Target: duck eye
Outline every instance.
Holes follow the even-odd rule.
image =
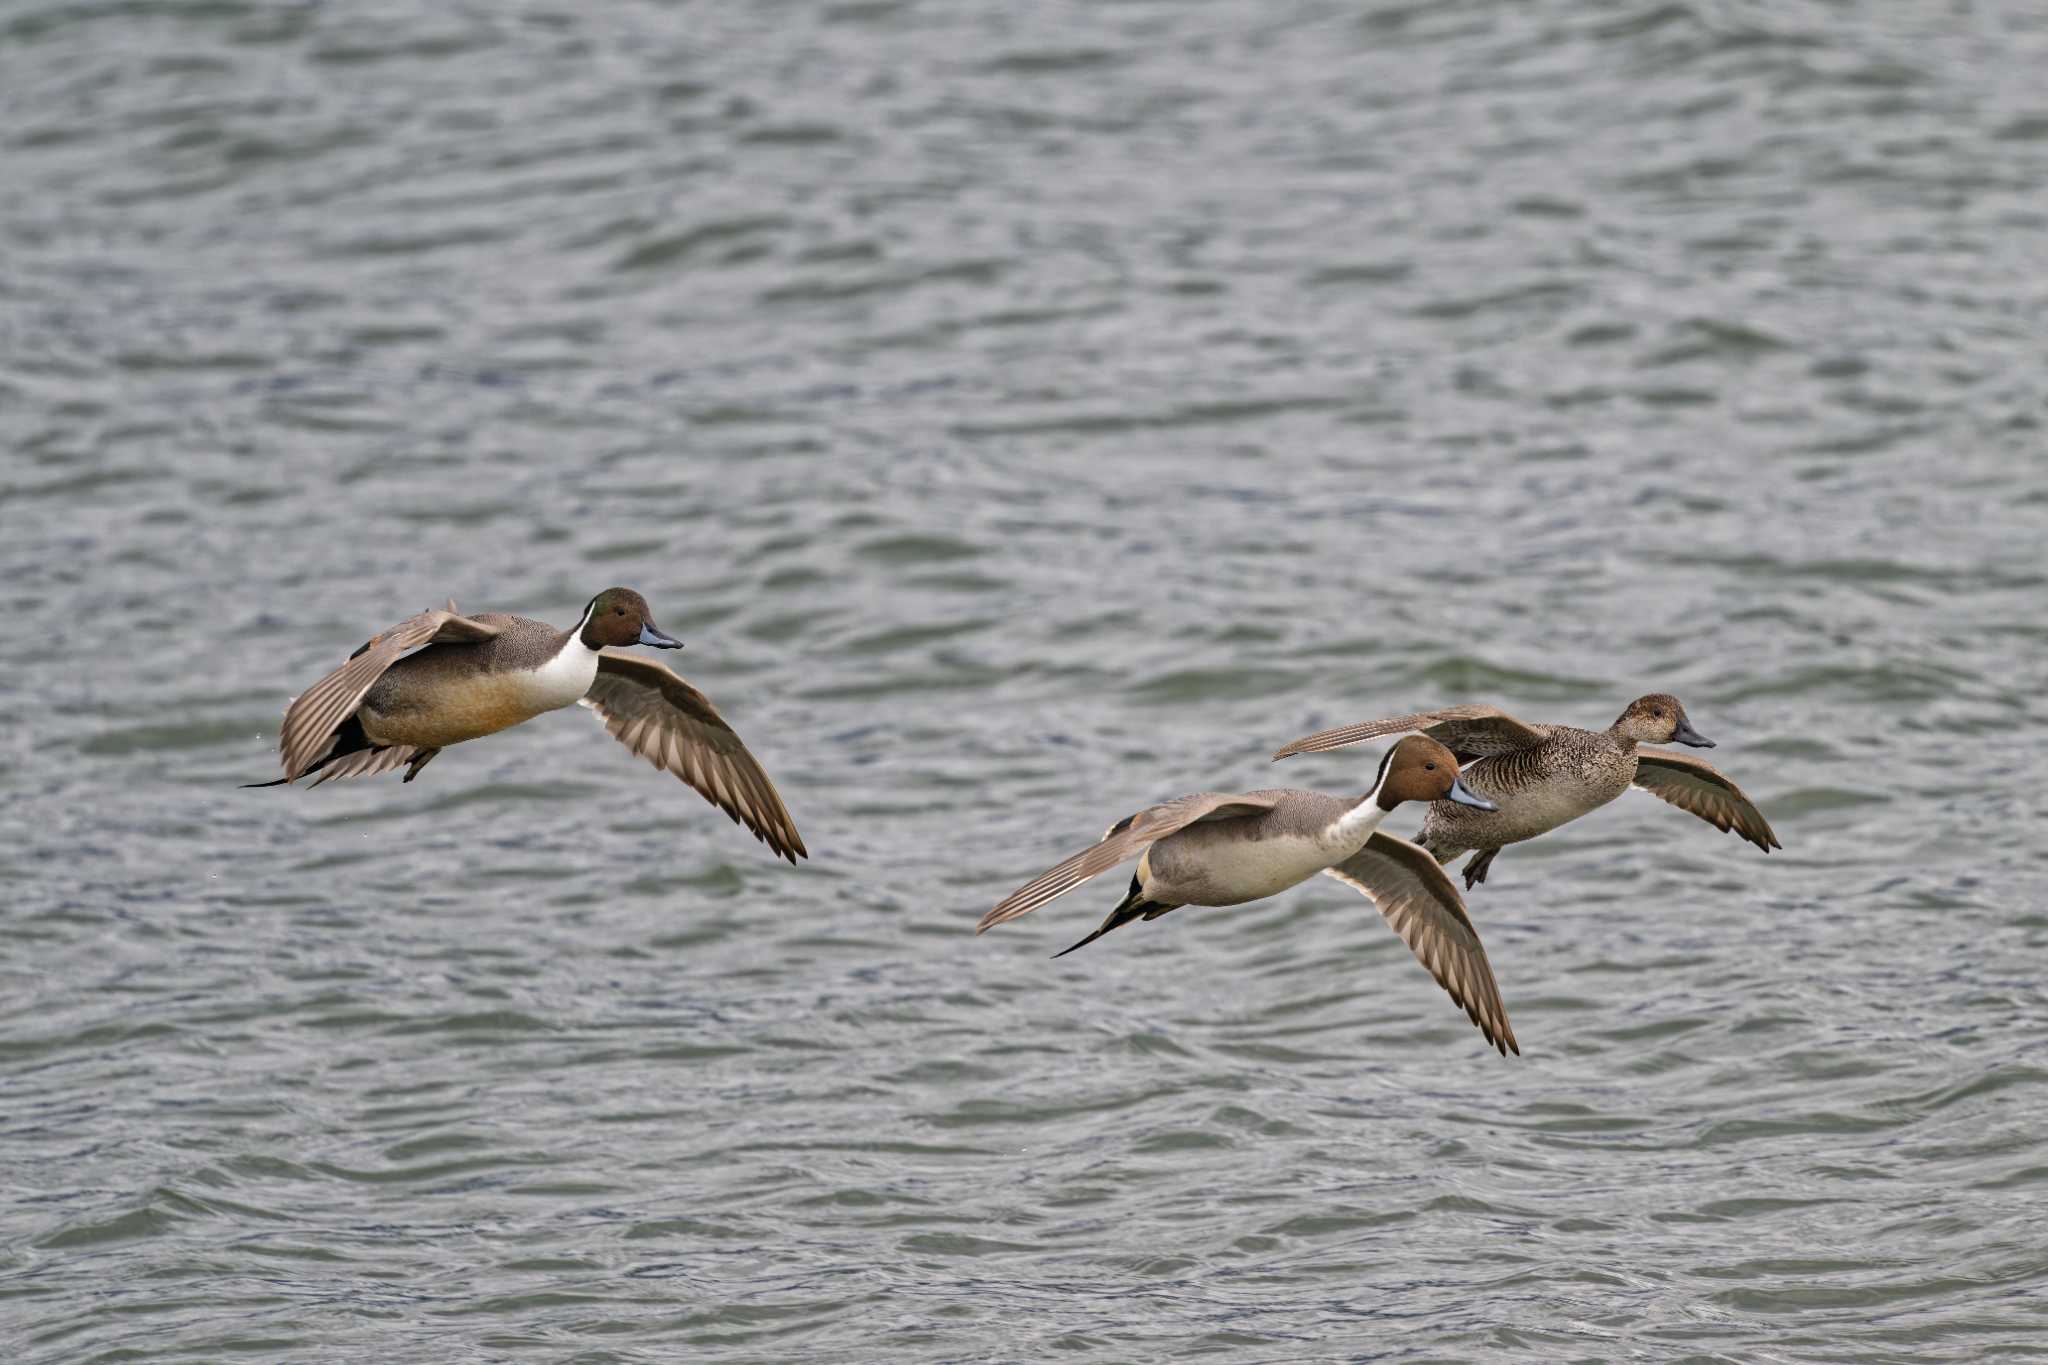
[[[1436,771],[1437,765],[1432,761],[1425,764],[1426,769],[1430,771]]]
[[[623,608],[615,608],[615,615],[619,616],[623,616],[626,614]]]

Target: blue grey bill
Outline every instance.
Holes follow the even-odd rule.
[[[1474,807],[1484,811],[1494,811],[1499,808],[1494,802],[1477,795],[1464,785],[1461,779],[1454,779],[1448,794],[1448,799],[1458,803]]]
[[[638,644],[664,648],[683,648],[682,642],[659,630],[650,624],[643,623],[638,640]]]
[[[1710,748],[1715,747],[1715,742],[1701,735],[1691,727],[1689,720],[1680,718],[1672,736],[1673,741],[1690,746]]]

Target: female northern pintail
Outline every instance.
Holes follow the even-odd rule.
[[[1098,843],[1024,884],[981,919],[977,933],[1028,913],[1135,855],[1141,855],[1127,895],[1096,930],[1057,956],[1062,956],[1135,919],[1152,920],[1184,905],[1227,906],[1262,899],[1322,872],[1363,892],[1426,968],[1502,1054],[1519,1050],[1480,938],[1452,881],[1422,848],[1377,829],[1388,813],[1402,801],[1444,799],[1491,811],[1494,805],[1465,790],[1453,754],[1434,740],[1410,735],[1384,755],[1371,791],[1356,801],[1304,790],[1278,789],[1241,794],[1199,793],[1145,809],[1113,825]]]
[[[1641,742],[1676,742],[1700,748],[1714,744],[1693,730],[1680,701],[1667,693],[1652,693],[1633,701],[1605,732],[1564,726],[1526,724],[1492,706],[1466,705],[1334,728],[1298,739],[1275,753],[1275,761],[1298,753],[1327,751],[1381,736],[1416,730],[1447,745],[1466,763],[1461,779],[1499,806],[1487,812],[1438,800],[1431,805],[1416,842],[1444,864],[1471,848],[1479,851],[1462,869],[1467,889],[1483,881],[1501,846],[1533,838],[1612,801],[1632,784],[1727,831],[1731,829],[1766,852],[1782,846],[1764,817],[1733,781],[1702,760],[1662,750],[1638,748]]]
[[[561,632],[541,621],[506,614],[458,615],[452,600],[447,610],[428,610],[373,638],[289,705],[279,738],[285,778],[258,786],[282,785],[314,773],[316,781],[380,773],[405,765],[407,783],[444,747],[491,734],[576,702],[594,711],[610,733],[635,753],[694,788],[791,863],[808,852],[772,782],[707,697],[663,664],[618,652],[614,647],[636,644],[679,649],[682,644],[655,627],[646,600],[630,589],[613,587],[591,599],[575,628]]]

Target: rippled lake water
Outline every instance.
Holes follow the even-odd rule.
[[[2048,1355],[2046,910],[2048,17],[2033,6],[1660,3],[449,5],[21,0],[0,11],[0,829],[0,1351],[9,1361],[1336,1360],[1966,1361]],[[1458,700],[1595,726],[1647,689],[1674,690],[1785,842],[1771,857],[1639,794],[1502,857],[1472,900],[1525,1055],[1496,1057],[1359,898],[1326,881],[1235,910],[1187,911],[1052,963],[1117,897],[1109,879],[977,940],[980,912],[1134,807],[1198,788],[1363,787],[1374,748],[1268,766],[1270,749],[1309,728]],[[444,755],[423,776],[264,792],[283,703],[373,631],[444,598],[565,623],[609,583],[635,585],[781,787],[814,856],[793,870],[573,711]]]

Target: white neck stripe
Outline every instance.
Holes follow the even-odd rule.
[[[1376,800],[1377,784],[1374,792],[1344,812],[1324,830],[1324,838],[1332,842],[1361,846],[1379,826],[1389,813],[1381,808]]]

